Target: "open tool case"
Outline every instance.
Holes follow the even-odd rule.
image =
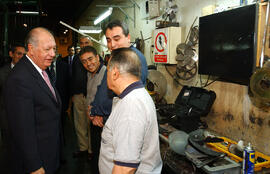
[[[160,124],[167,123],[180,130],[182,130],[188,133],[197,129],[203,124],[200,119],[200,117],[206,116],[209,112],[216,98],[216,95],[214,91],[212,91],[197,87],[184,86],[177,97],[174,104],[157,105],[158,120]]]

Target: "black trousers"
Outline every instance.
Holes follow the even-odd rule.
[[[100,174],[99,173],[98,165],[99,157],[101,142],[101,136],[102,130],[103,128],[96,126],[95,127],[92,123],[90,126],[91,140],[91,145],[93,156],[91,163],[92,165],[93,163],[92,167],[92,171],[93,169],[92,173],[96,174]]]

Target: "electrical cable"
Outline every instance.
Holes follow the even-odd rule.
[[[184,85],[180,83],[177,79],[175,79],[173,74],[169,71],[166,65],[165,64],[165,68],[167,72],[174,80],[178,85],[184,86]]]
[[[203,88],[204,88],[210,85],[218,80],[220,78],[216,78],[218,79],[215,79],[209,83],[204,86]]]
[[[200,73],[200,86],[202,87],[206,85],[207,84],[210,77],[210,76],[209,74],[207,80],[203,85],[201,75]]]
[[[217,78],[212,81],[208,83],[209,79],[210,79],[210,75],[209,74],[207,80],[204,84],[202,83],[201,74],[200,76],[199,80],[200,78],[200,82],[201,86],[200,84],[201,88],[204,88],[210,85],[218,80],[220,78]]]

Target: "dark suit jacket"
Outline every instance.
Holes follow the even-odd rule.
[[[82,94],[86,95],[87,77],[87,71],[83,66],[81,62],[78,54],[75,54],[73,58],[72,65],[69,65],[68,63],[69,59],[69,56],[64,57],[62,60],[68,64],[69,67],[69,88],[69,96],[71,97],[76,94]]]
[[[87,87],[87,71],[83,66],[81,62],[78,54],[74,56],[72,66],[72,73],[71,90],[71,94],[72,96],[76,94],[84,94],[86,97]]]
[[[69,74],[68,65],[66,61],[62,60],[64,58],[57,58],[56,63],[56,80],[55,84],[56,88],[60,95],[62,103],[62,112],[64,112],[67,110],[69,102],[69,83],[70,79]],[[51,73],[49,70],[46,72]],[[50,74],[49,75],[50,77]]]
[[[11,72],[7,80],[4,92],[5,106],[7,113],[7,118],[11,137],[10,137],[12,148],[11,146],[12,164],[12,168],[16,174],[28,173],[36,170],[42,167],[45,169],[46,174],[53,174],[58,168],[60,159],[59,155],[60,151],[61,123],[60,118],[61,104],[61,100],[56,89],[57,102],[42,76],[35,68],[31,62],[24,56],[16,65]]]
[[[62,58],[61,60],[66,63],[68,65],[68,69],[69,69],[69,75],[70,75],[70,78],[72,77],[72,64],[71,65],[69,65],[69,55],[65,57]],[[73,57],[73,60],[74,60],[74,57]],[[74,56],[76,56],[74,55]],[[73,63],[73,62],[72,62]]]
[[[68,59],[69,59],[69,55],[65,57],[62,58],[62,60],[68,64],[70,62],[68,62],[69,61]],[[73,60],[74,60],[74,57],[73,57]],[[75,55],[74,55],[75,56]]]
[[[6,116],[5,117],[6,113],[4,108],[3,95],[3,88],[8,76],[11,71],[11,63],[7,63],[1,67],[0,70],[0,128],[5,129],[7,129],[7,125]]]

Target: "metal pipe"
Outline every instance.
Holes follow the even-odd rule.
[[[60,20],[60,24],[61,24],[65,26],[78,33],[84,36],[90,37],[90,39],[99,44],[102,46],[103,46],[107,48],[107,46],[105,45],[99,41],[98,41],[90,36],[82,32],[81,32],[75,28],[61,21]]]
[[[107,7],[120,8],[118,7],[123,8],[130,8],[134,6],[119,5],[96,5],[96,7]]]
[[[160,139],[164,142],[169,144],[169,142],[168,138],[161,134],[159,134]]]
[[[262,68],[264,63],[264,49],[266,41],[265,42],[266,38],[266,34],[268,25],[269,15],[270,2],[268,2],[267,5],[266,13],[265,22],[264,34],[263,35],[262,48],[261,53],[260,60],[259,64],[260,62],[260,68]]]
[[[135,3],[134,5],[134,10],[133,8],[134,12],[134,28],[136,28],[136,12]]]
[[[134,0],[130,0],[130,1],[140,9],[140,7]]]
[[[134,22],[135,22],[133,18],[128,15],[121,7],[118,7],[122,13],[123,13]]]

